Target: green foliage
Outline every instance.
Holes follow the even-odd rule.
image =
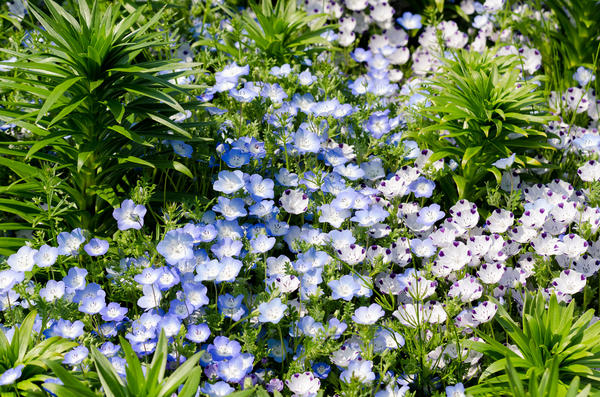
[[[115,397],[161,397],[170,396],[183,384],[182,388],[177,395],[183,397],[196,396],[202,370],[197,364],[201,353],[197,353],[189,358],[176,370],[170,376],[165,377],[168,349],[167,339],[163,331],[161,332],[152,361],[147,367],[145,373],[139,359],[129,343],[120,336],[120,344],[123,350],[127,364],[125,380],[123,380],[105,356],[96,349],[92,348],[91,356],[105,395]],[[59,365],[49,363],[56,376],[60,378],[64,385],[52,384],[44,385],[59,397],[92,397],[97,395],[86,384],[80,381],[72,374]]]
[[[47,0],[48,14],[31,4],[30,11],[40,25],[34,33],[42,38],[27,52],[4,51],[17,58],[10,73],[0,77],[0,85],[7,97],[0,112],[0,120],[28,131],[34,136],[34,140],[12,140],[0,143],[0,153],[10,157],[2,158],[0,165],[11,170],[17,176],[10,186],[0,187],[0,193],[21,199],[26,207],[33,196],[44,194],[42,171],[44,164],[54,164],[63,180],[60,188],[76,207],[63,216],[74,227],[82,227],[92,231],[110,227],[111,222],[102,222],[133,187],[139,168],[153,170],[174,169],[190,177],[191,171],[183,164],[170,160],[167,154],[155,149],[163,139],[192,138],[185,125],[172,123],[169,116],[197,107],[196,102],[182,104],[175,98],[180,95],[190,96],[189,87],[173,85],[173,80],[192,73],[193,64],[183,64],[173,60],[153,60],[152,52],[165,46],[163,31],[150,31],[161,18],[162,12],[156,12],[150,20],[144,17],[144,5],[128,15],[115,3],[102,10],[96,1],[90,10],[85,0],[80,0],[74,16],[53,1]],[[41,209],[27,208],[23,213],[13,210],[8,211],[28,223]]]
[[[509,394],[516,389],[522,389],[525,381],[529,381],[529,396],[566,396],[571,387],[580,392],[577,379],[581,379],[582,383],[589,386],[591,391],[597,392],[600,385],[600,373],[596,368],[600,367],[600,322],[589,325],[593,317],[592,309],[577,317],[574,313],[575,307],[574,299],[568,306],[559,304],[555,295],[551,296],[548,305],[540,290],[536,296],[525,294],[522,325],[517,324],[502,305],[498,305],[496,320],[502,326],[510,343],[514,343],[519,351],[514,351],[487,334],[477,332],[485,342],[469,342],[469,347],[482,353],[494,361],[482,373],[479,384],[468,389],[472,395]]]
[[[64,353],[77,345],[77,343],[58,337],[51,337],[40,342],[37,335],[32,332],[37,312],[32,310],[15,331],[10,343],[4,333],[0,330],[0,373],[20,365],[24,365],[21,377],[11,386],[0,386],[0,392],[18,389],[23,393],[42,392],[40,385],[48,377],[49,365],[57,365],[62,360]]]
[[[532,40],[534,45],[541,53],[545,71],[555,79],[561,81],[560,85],[554,88],[562,91],[571,85],[571,76],[577,67],[583,66],[595,71],[594,63],[600,40],[600,3],[594,0],[546,0],[542,2],[538,0],[534,2],[536,10],[543,12],[540,20],[532,18],[514,21],[515,27],[524,33]],[[553,17],[549,19],[543,16],[548,14],[542,8],[550,10]]]
[[[303,9],[298,9],[296,0],[277,0],[275,7],[270,0],[262,0],[260,5],[251,0],[249,5],[254,15],[247,12],[238,17],[232,10],[225,10],[232,18],[236,18],[232,25],[243,28],[243,37],[234,38],[230,35],[224,38],[224,44],[219,44],[217,48],[234,55],[238,53],[240,48],[244,46],[253,52],[257,50],[262,58],[266,57],[282,62],[287,61],[296,56],[308,56],[313,53],[319,52],[328,47],[328,41],[320,35],[335,28],[335,25],[326,25],[326,14],[309,15]],[[239,38],[240,42],[236,42]]]
[[[547,143],[547,134],[543,131],[542,124],[550,120],[543,107],[545,97],[536,84],[537,79],[523,80],[518,69],[518,58],[505,56],[495,57],[488,52],[483,53],[460,51],[451,59],[446,60],[441,72],[429,82],[427,96],[429,106],[422,108],[422,114],[433,123],[420,130],[407,133],[406,137],[411,137],[435,152],[430,159],[431,163],[441,159],[454,160],[458,165],[456,170],[440,180],[450,202],[464,198],[479,199],[486,191],[479,188],[492,174],[500,183],[501,173],[491,163],[516,153],[516,163],[524,167],[541,166],[539,162],[527,154],[531,151],[553,148]],[[457,192],[452,191],[453,184]]]
[[[552,367],[545,370],[541,377],[534,372],[531,373],[527,385],[520,379],[518,373],[511,363],[510,359],[507,359],[506,368],[513,396],[534,397],[586,397],[590,394],[591,385],[589,384],[579,391],[580,379],[577,375],[569,385],[566,391],[562,389],[559,393],[556,388],[559,383],[558,372],[558,367],[559,359],[552,359]]]

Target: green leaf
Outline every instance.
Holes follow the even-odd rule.
[[[75,77],[68,79],[55,87],[50,94],[44,103],[38,114],[36,121],[37,124],[45,114],[65,93],[71,86],[82,79],[82,77]]]
[[[108,128],[124,136],[130,140],[147,147],[154,148],[154,146],[148,142],[143,138],[136,133],[132,131],[128,130],[121,126],[109,126]]]
[[[121,163],[128,162],[146,166],[152,168],[156,168],[155,165],[147,161],[134,156],[129,156],[127,157],[118,159],[119,163]]]
[[[482,150],[482,146],[476,146],[474,147],[470,147],[466,149],[461,162],[461,168],[465,168],[469,161],[475,156]]]
[[[182,173],[192,179],[194,179],[194,177],[191,171],[183,164],[176,161],[173,161],[173,168],[179,172]]]

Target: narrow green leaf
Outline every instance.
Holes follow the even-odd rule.
[[[45,114],[64,94],[71,86],[83,78],[84,77],[75,77],[66,80],[54,88],[44,103],[38,114],[36,121],[37,124]]]

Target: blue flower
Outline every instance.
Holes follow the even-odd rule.
[[[84,247],[84,249],[88,255],[93,256],[100,256],[105,254],[109,250],[109,245],[108,241],[96,238],[92,238]]]
[[[268,322],[276,324],[283,318],[283,316],[287,309],[287,305],[283,304],[280,298],[276,298],[267,303],[262,303],[258,306],[259,314],[258,320],[263,323]]]
[[[242,152],[241,150],[233,148],[224,153],[221,158],[227,165],[232,168],[239,168],[244,165],[248,164],[251,158],[250,154],[246,152]]]
[[[320,379],[326,379],[331,370],[331,366],[323,362],[317,362],[312,365],[312,369],[317,377]]]
[[[118,303],[112,302],[105,307],[100,311],[101,316],[103,321],[119,321],[123,320],[128,311],[127,307],[121,307]]]
[[[85,288],[86,282],[85,276],[86,277],[88,273],[88,270],[76,267],[73,267],[69,269],[67,276],[64,277],[63,280],[67,288],[67,292],[73,292],[76,290],[80,290]]]
[[[9,385],[14,384],[16,380],[17,380],[21,377],[24,366],[25,365],[21,364],[13,368],[10,368],[0,375],[0,385]]]
[[[193,245],[193,237],[179,229],[168,231],[162,241],[158,243],[156,249],[165,259],[168,264],[175,265],[181,260],[188,260],[194,258]]]
[[[84,346],[78,346],[73,349],[64,355],[64,359],[61,363],[74,366],[79,364],[89,355],[89,350]]]
[[[132,228],[138,230],[142,228],[144,223],[143,219],[146,213],[146,208],[142,205],[137,205],[131,200],[127,199],[122,202],[120,208],[113,209],[113,216],[117,223],[119,230],[127,230]]]
[[[218,199],[218,204],[212,207],[213,211],[220,213],[224,216],[226,220],[231,221],[237,219],[237,218],[246,216],[247,214],[244,201],[240,198],[236,198],[230,199],[226,197],[220,196]]]
[[[226,317],[230,318],[234,321],[239,321],[246,312],[242,304],[243,298],[244,300],[244,295],[240,294],[235,297],[228,293],[219,296],[217,300],[217,306],[220,314]]]
[[[401,25],[407,30],[420,29],[422,26],[421,19],[422,19],[421,15],[417,14],[413,14],[407,11],[399,18],[397,18],[397,22]]]
[[[75,339],[83,335],[84,331],[83,332],[84,325],[82,321],[77,320],[73,323],[67,320],[59,319],[57,323],[53,326],[53,330],[56,335],[68,339]]]
[[[238,383],[242,381],[247,374],[251,372],[254,360],[254,356],[250,354],[242,354],[226,361],[220,362],[217,368],[218,376],[225,381]]]
[[[51,266],[55,263],[58,256],[58,248],[47,245],[42,245],[34,255],[33,258],[35,265],[42,268]]]
[[[192,156],[193,151],[193,147],[190,145],[178,140],[166,140],[165,143],[167,143],[171,145],[175,153],[182,157],[189,158],[193,157]]]
[[[388,118],[389,110],[374,112],[369,118],[365,124],[365,128],[375,139],[379,139],[391,131],[390,119]]]
[[[263,199],[270,199],[274,198],[274,183],[271,179],[265,178],[257,174],[252,174],[246,184],[247,190],[255,201],[259,201]]]
[[[75,256],[78,255],[80,245],[85,241],[82,229],[76,228],[70,233],[66,232],[62,232],[58,235],[57,239],[58,245],[58,254],[61,255]]]
[[[98,313],[106,306],[104,296],[98,295],[87,297],[82,299],[79,307],[79,311],[90,315]]]
[[[207,382],[205,384],[200,390],[203,393],[208,394],[209,397],[219,397],[226,396],[234,392],[236,390],[227,383],[223,381],[218,381],[217,383],[211,384]]]
[[[420,198],[423,197],[427,198],[431,197],[435,188],[435,182],[432,181],[424,177],[419,177],[409,185],[409,190],[413,193],[416,198]]]
[[[231,340],[225,336],[216,336],[212,344],[207,347],[207,351],[212,355],[213,360],[218,361],[229,360],[239,355],[241,351],[241,344],[235,340]]]
[[[211,333],[210,329],[207,324],[199,324],[197,325],[193,324],[188,326],[187,331],[185,338],[189,340],[194,343],[202,343],[206,341],[209,337]]]
[[[338,299],[342,299],[346,301],[351,301],[353,297],[357,294],[361,287],[359,283],[356,281],[352,275],[344,275],[338,280],[330,280],[327,284],[332,291],[332,295],[331,298],[335,300]]]

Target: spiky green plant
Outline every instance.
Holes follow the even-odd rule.
[[[565,396],[576,377],[580,379],[582,387],[590,384],[590,391],[596,393],[600,390],[600,349],[600,322],[591,323],[594,312],[591,308],[580,316],[575,316],[575,300],[568,305],[561,305],[554,294],[547,301],[540,290],[535,296],[525,293],[521,325],[514,321],[502,305],[498,305],[496,320],[505,331],[509,343],[516,345],[515,351],[485,333],[477,332],[484,342],[468,342],[469,347],[482,353],[493,361],[483,372],[477,385],[468,389],[471,395],[502,395],[523,384],[527,381],[537,389],[541,384],[541,379],[551,378],[552,396]]]
[[[451,202],[464,198],[475,200],[481,197],[485,191],[481,188],[492,175],[500,182],[501,173],[492,163],[515,154],[517,164],[523,167],[538,166],[542,165],[530,155],[542,149],[553,149],[547,141],[548,136],[543,129],[543,124],[552,119],[546,112],[544,95],[536,83],[537,79],[524,80],[520,74],[518,57],[508,56],[496,57],[490,52],[483,53],[459,51],[445,61],[441,71],[426,84],[427,103],[420,111],[429,125],[421,129],[404,134],[436,152],[430,158],[431,163],[440,159],[454,160],[459,166],[439,181]]]
[[[103,221],[135,184],[135,179],[140,173],[137,169],[174,169],[192,178],[192,172],[183,164],[172,160],[167,153],[160,153],[156,146],[165,139],[193,139],[186,125],[172,123],[170,116],[198,106],[196,101],[181,103],[178,98],[191,98],[190,86],[175,85],[175,79],[198,71],[190,70],[198,65],[179,63],[176,59],[153,60],[153,51],[165,48],[164,32],[152,30],[163,14],[157,11],[150,20],[144,17],[145,6],[138,7],[134,12],[127,13],[118,2],[103,9],[96,1],[90,8],[85,0],[79,0],[76,14],[72,15],[52,0],[46,0],[47,14],[30,3],[30,11],[40,25],[32,35],[42,40],[34,40],[32,49],[21,52],[4,51],[17,58],[17,62],[11,63],[11,71],[0,76],[0,88],[6,99],[1,103],[0,120],[31,132],[33,138],[28,140],[8,139],[0,143],[0,166],[9,168],[15,175],[10,186],[0,187],[0,192],[24,203],[22,212],[8,211],[26,221],[35,214],[35,208],[28,208],[33,197],[43,195],[45,188],[42,178],[44,165],[54,167],[63,179],[59,187],[76,207],[62,216],[70,225],[94,231],[109,227],[114,223]]]

